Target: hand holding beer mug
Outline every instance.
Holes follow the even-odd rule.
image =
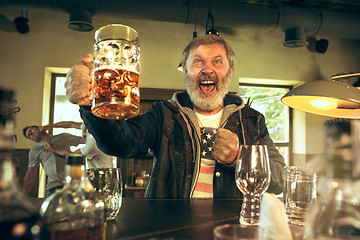
[[[140,48],[138,34],[133,28],[119,24],[110,24],[98,29],[95,34],[95,66],[93,80],[93,84],[94,98],[92,104],[92,113],[99,117],[109,119],[125,119],[133,117],[137,115],[139,111],[140,96],[139,89]]]

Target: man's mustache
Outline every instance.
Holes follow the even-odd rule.
[[[198,77],[197,81],[198,83],[198,84],[203,81],[205,80],[209,80],[213,81],[217,84],[218,83],[218,79],[216,75],[202,74]]]

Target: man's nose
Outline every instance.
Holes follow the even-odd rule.
[[[206,62],[203,66],[202,71],[202,73],[207,74],[212,74],[214,72],[211,64],[207,63]]]

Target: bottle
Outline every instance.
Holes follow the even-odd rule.
[[[15,166],[13,160],[13,132],[14,124],[12,116],[13,110],[12,105],[14,93],[13,91],[0,88],[0,239],[32,239],[40,239],[40,234],[42,222],[38,212],[28,199],[24,197],[16,179],[15,170]]]
[[[66,183],[62,189],[55,192],[44,201],[41,207],[40,212],[49,235],[49,239],[55,240],[59,239],[96,240],[103,239],[104,221],[104,203],[95,191],[86,174],[85,157],[81,155],[70,155],[66,157],[65,174]]]
[[[360,183],[357,172],[359,155],[356,153],[360,147],[360,120],[336,119],[325,122],[326,138],[326,150],[327,170],[326,177],[327,187],[321,191],[317,202],[308,213],[306,217],[305,230],[305,239],[360,239]]]

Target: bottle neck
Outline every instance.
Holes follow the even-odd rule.
[[[83,181],[87,178],[86,173],[86,169],[85,165],[81,165],[83,164],[79,165],[66,165],[65,168],[65,176],[66,183],[69,183],[73,181]]]

